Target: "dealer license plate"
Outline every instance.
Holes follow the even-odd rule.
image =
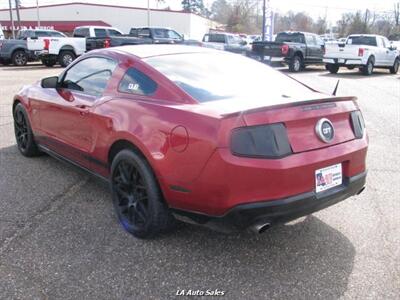
[[[329,189],[342,184],[342,166],[341,164],[337,164],[331,166],[316,170],[315,173],[315,177],[316,191],[317,193],[328,190]]]

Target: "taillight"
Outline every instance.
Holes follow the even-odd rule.
[[[3,45],[2,41],[1,43],[0,41],[0,49],[2,49]]]
[[[360,111],[352,111],[350,117],[351,115],[351,121],[354,134],[357,139],[361,139],[363,137],[365,130],[365,125],[363,117]]]
[[[104,42],[104,48],[107,48],[111,46],[111,42],[110,39],[105,39]]]
[[[364,54],[364,48],[359,48],[358,52],[358,56],[362,57]]]
[[[292,150],[288,138],[285,126],[281,123],[277,123],[275,124],[254,126],[237,128],[232,131],[231,138],[231,151],[233,155],[240,156],[260,158],[280,158],[292,154]]]
[[[51,40],[47,39],[42,40],[44,41],[44,50],[49,50],[50,41]]]
[[[285,44],[281,46],[281,51],[282,55],[287,55],[289,51],[289,46]]]

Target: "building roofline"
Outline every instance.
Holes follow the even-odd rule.
[[[98,3],[78,2],[68,2],[66,3],[50,4],[44,5],[40,5],[39,8],[57,7],[61,6],[80,5],[93,6],[108,7],[117,8],[132,9],[143,10],[147,10],[147,8],[140,7],[126,6],[119,5],[103,4]],[[158,9],[150,8],[151,11],[159,11],[172,12],[190,14],[194,14],[183,10],[178,10]],[[20,10],[31,9],[36,9],[36,6],[27,6],[25,7],[23,6],[19,8]],[[9,11],[9,8],[3,8],[5,9],[0,9],[0,11]],[[13,11],[15,11],[15,8],[12,8]]]

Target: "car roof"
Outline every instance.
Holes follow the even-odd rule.
[[[167,55],[177,54],[194,53],[216,53],[220,52],[220,51],[209,48],[195,46],[183,45],[164,45],[147,44],[143,45],[129,45],[117,47],[114,47],[111,49],[123,52],[142,58]]]
[[[114,27],[108,26],[91,26],[87,25],[89,26],[80,26],[75,28],[75,29],[88,28],[92,28],[107,29],[115,29],[119,31],[120,31],[120,30]]]

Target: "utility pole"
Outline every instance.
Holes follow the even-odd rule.
[[[39,0],[36,0],[37,17],[37,25],[39,29],[40,26],[40,22],[39,7]]]
[[[266,0],[263,0],[263,12],[262,29],[262,41],[265,41],[265,35],[266,19]]]
[[[12,5],[11,0],[9,0],[9,9],[10,13],[11,29],[13,39],[15,39],[14,24],[13,14],[12,9]]]
[[[150,0],[147,0],[147,24],[149,28],[150,26]]]
[[[15,0],[16,9],[17,17],[17,24],[20,31],[21,28],[21,23],[19,9],[19,0]]]

